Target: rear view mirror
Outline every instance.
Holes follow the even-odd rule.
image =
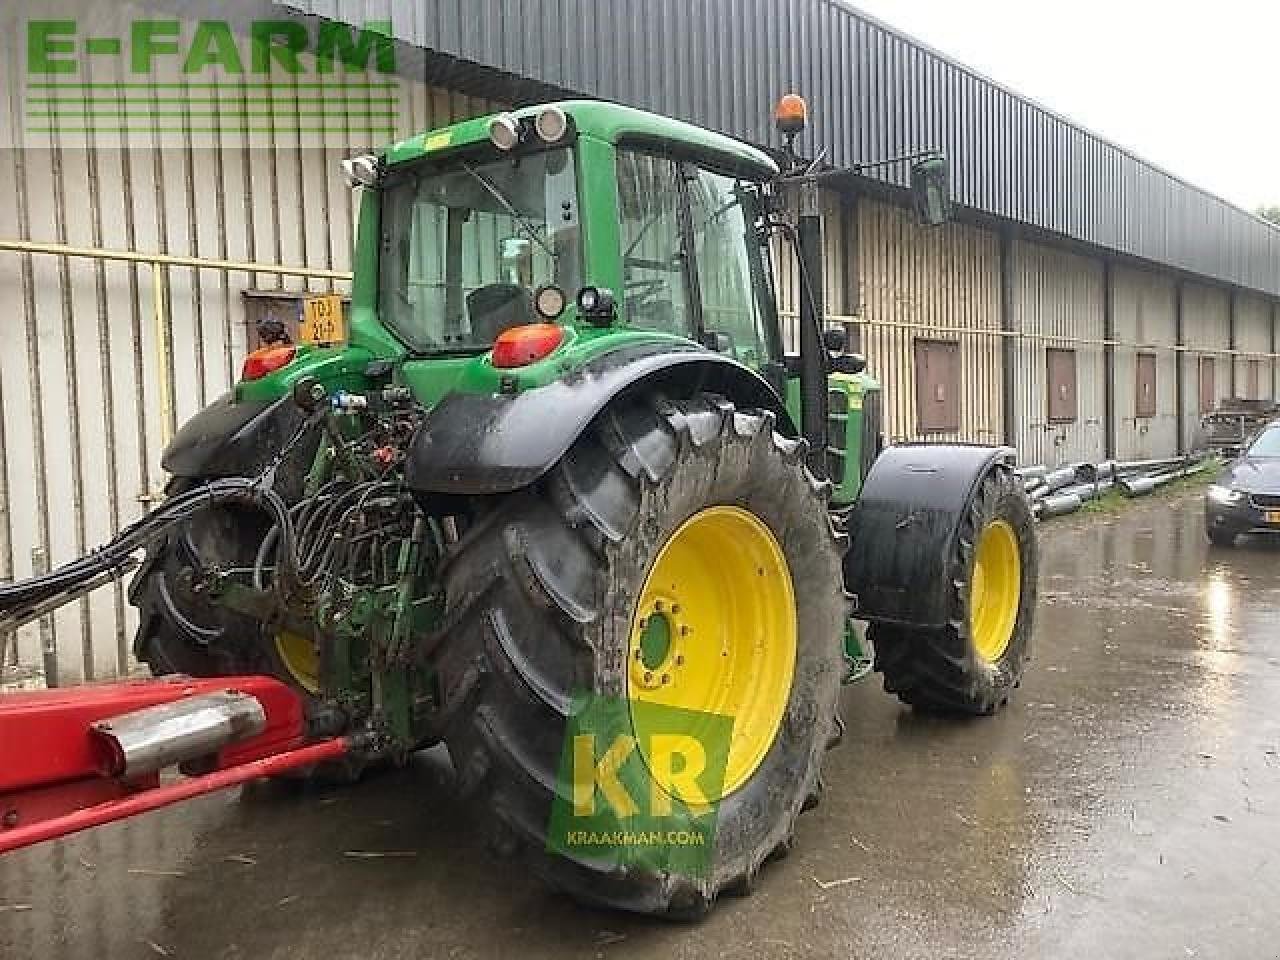
[[[914,208],[921,222],[929,226],[940,226],[952,218],[952,202],[950,193],[948,164],[943,156],[935,156],[913,163],[910,172],[910,188]]]

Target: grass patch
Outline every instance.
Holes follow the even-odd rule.
[[[1109,515],[1119,512],[1134,503],[1155,499],[1170,499],[1186,493],[1201,491],[1213,481],[1216,475],[1215,467],[1221,465],[1216,462],[1207,462],[1200,472],[1174,481],[1145,496],[1132,498],[1125,496],[1121,490],[1114,487],[1098,498],[1084,503],[1077,514]]]
[[[1078,513],[1091,514],[1108,514],[1117,512],[1129,504],[1131,500],[1117,489],[1112,488],[1099,498],[1087,501],[1082,505]]]

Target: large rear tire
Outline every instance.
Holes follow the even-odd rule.
[[[917,709],[934,712],[987,715],[1003,707],[1021,680],[1029,655],[1038,586],[1038,547],[1030,505],[1011,468],[1001,464],[993,467],[976,489],[967,508],[951,557],[952,615],[947,625],[935,630],[872,622],[867,634],[876,653],[875,669],[882,673],[885,690]]]
[[[446,719],[444,734],[463,792],[482,798],[492,848],[521,859],[554,887],[585,903],[677,918],[702,915],[725,890],[747,891],[764,862],[789,850],[797,816],[818,800],[822,754],[836,733],[846,600],[841,579],[841,546],[826,510],[827,489],[804,468],[804,444],[776,435],[771,414],[739,411],[717,397],[701,395],[675,404],[640,399],[616,404],[599,417],[552,472],[530,489],[492,500],[465,534],[444,571],[448,608],[437,659]],[[734,694],[689,702],[738,705],[734,729],[747,746],[731,748],[709,865],[699,877],[548,852],[553,801],[568,790],[556,778],[575,697],[584,693],[623,698],[630,705],[669,684],[675,696],[686,654],[692,669],[709,648],[728,658],[736,631],[759,638],[760,657],[749,670],[716,674]],[[718,637],[712,646],[653,649],[649,635],[658,616],[677,634],[689,623]],[[729,590],[730,578],[751,578]]]

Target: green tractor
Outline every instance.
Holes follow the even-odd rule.
[[[812,209],[786,223],[778,197],[783,187],[816,193],[817,176],[784,151],[775,156],[688,124],[603,102],[564,102],[475,119],[401,141],[344,165],[361,196],[351,304],[316,298],[298,340],[253,351],[234,390],[186,424],[164,456],[171,494],[129,594],[141,617],[134,651],[156,674],[274,674],[304,691],[314,733],[362,731],[363,762],[398,760],[437,742],[448,746],[460,790],[475,796],[493,849],[521,859],[558,889],[589,903],[670,916],[700,915],[723,893],[748,890],[764,864],[790,850],[798,816],[819,801],[823,755],[844,730],[837,711],[841,683],[880,670],[886,689],[917,709],[987,715],[1004,705],[1023,674],[1037,596],[1037,554],[1031,514],[1007,449],[966,446],[879,446],[879,386],[822,320],[819,220]],[[584,698],[613,698],[642,746],[634,758],[661,790],[679,794],[680,764],[644,745],[642,713],[656,706],[697,728],[709,716],[732,722],[712,796],[717,826],[703,870],[684,872],[598,851],[576,855],[548,838],[555,806],[582,784],[564,779],[565,741]],[[770,255],[780,240],[799,260],[800,353],[785,352]],[[936,162],[919,166],[921,210],[932,218],[945,206]]]

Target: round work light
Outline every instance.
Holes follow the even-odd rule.
[[[535,127],[539,137],[548,144],[558,143],[567,134],[569,125],[568,117],[560,108],[552,106],[541,111],[536,118]]]
[[[509,115],[503,114],[492,119],[489,125],[489,133],[491,141],[498,149],[505,151],[512,151],[520,143],[520,133],[517,121]]]

